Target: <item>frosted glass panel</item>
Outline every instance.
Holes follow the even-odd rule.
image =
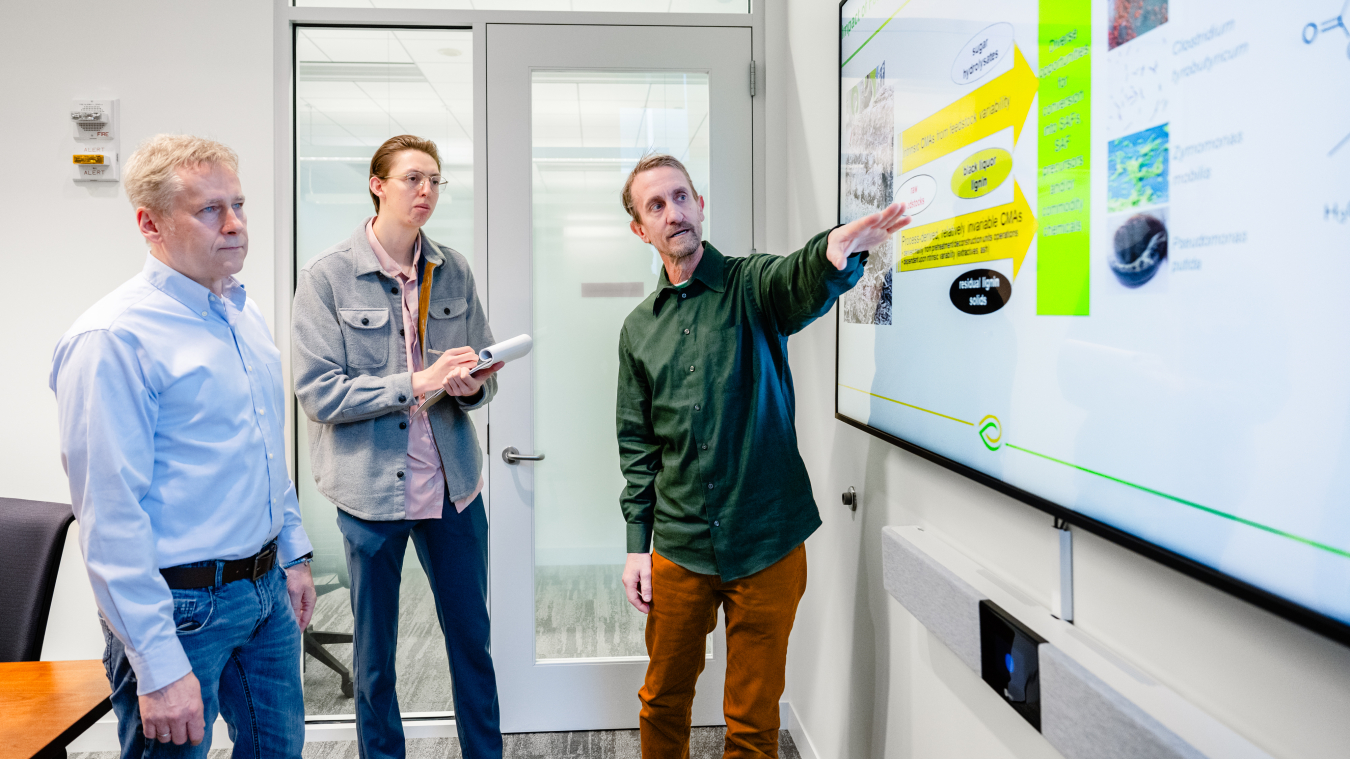
[[[626,528],[617,500],[624,483],[619,468],[615,424],[618,334],[625,316],[654,290],[660,269],[660,257],[632,233],[620,200],[624,180],[642,154],[653,151],[672,154],[684,162],[699,193],[707,190],[709,173],[708,82],[707,73],[535,71],[532,83],[532,241],[535,356],[535,447],[548,455],[548,466],[534,469],[536,657],[542,659],[645,656],[644,616],[628,605],[619,580],[626,557]],[[712,234],[712,216],[705,223],[705,235]]]
[[[449,182],[424,230],[430,238],[454,248],[473,262],[472,33],[466,30],[407,30],[302,28],[297,31],[295,66],[296,120],[296,269],[330,246],[345,240],[375,211],[368,189],[369,162],[376,149],[389,137],[407,133],[435,141],[442,160],[442,172]],[[302,412],[298,417],[296,482],[304,524],[316,551],[312,570],[320,596],[307,640],[304,675],[306,712],[312,716],[353,714],[355,701],[344,691],[341,671],[323,662],[326,657],[351,674],[352,645],[341,637],[353,631],[348,575],[335,506],[317,491],[310,466],[307,422]],[[399,703],[404,716],[422,713],[448,713],[452,708],[451,683],[444,643],[428,581],[410,542],[403,566],[396,665]]]
[[[435,214],[424,227],[425,234],[473,259],[473,126],[472,33],[468,30],[403,30],[300,28],[296,42],[297,265],[302,267],[310,258],[350,235],[357,225],[375,213],[367,183],[370,160],[378,146],[393,135],[412,134],[436,142],[444,176],[450,183],[442,192]]]
[[[296,7],[343,7],[417,9],[497,10],[525,11],[632,12],[663,13],[749,13],[749,0],[295,0]]]

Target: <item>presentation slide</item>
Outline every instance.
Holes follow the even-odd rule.
[[[872,253],[861,283],[840,301],[837,404],[840,414],[1293,602],[1326,618],[1350,625],[1350,282],[1350,198],[1350,0],[852,0],[841,5],[840,212],[844,222],[901,202],[913,222]]]

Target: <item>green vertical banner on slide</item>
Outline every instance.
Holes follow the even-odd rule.
[[[1042,0],[1040,4],[1039,47],[1039,143],[1038,218],[1040,223],[1037,274],[1037,315],[1089,315],[1090,287],[1089,254],[1090,192],[1091,0]]]

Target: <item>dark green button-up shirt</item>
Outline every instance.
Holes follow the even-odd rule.
[[[617,426],[621,465],[627,484],[620,501],[627,524],[627,551],[638,553],[654,550],[690,571],[733,580],[756,573],[783,558],[822,524],[796,442],[794,393],[787,355],[787,338],[830,310],[835,300],[860,279],[867,254],[855,255],[841,272],[826,259],[827,233],[820,233],[793,255],[728,258],[705,241],[703,256],[687,287],[672,286],[663,269],[658,288],[626,318],[620,337]]]

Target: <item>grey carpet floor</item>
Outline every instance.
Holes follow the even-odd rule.
[[[446,652],[429,584],[410,542],[400,590],[399,634],[396,657],[397,690],[400,709],[404,713],[439,712],[452,710],[451,686]],[[306,656],[304,676],[306,713],[310,715],[353,714],[355,701],[342,695],[340,676],[313,658]],[[354,627],[348,591],[344,587],[319,596],[311,628],[318,631],[351,633]],[[351,670],[353,645],[349,644],[332,644],[325,648]]]
[[[504,759],[640,759],[638,731],[633,730],[516,734],[504,736]],[[407,740],[407,759],[462,759],[456,738],[428,738]],[[723,751],[725,728],[693,728],[691,735],[691,759],[720,759]],[[356,759],[357,747],[353,740],[307,743],[303,752],[304,759]],[[780,759],[802,759],[788,732],[780,731]],[[68,759],[118,759],[115,752],[71,753]],[[231,759],[229,750],[214,750],[209,753],[209,759]]]
[[[535,593],[536,658],[541,659],[646,656],[645,637],[645,617],[627,602],[621,579],[623,565],[581,565],[577,566],[535,566]]]
[[[582,566],[543,566],[536,569],[536,656],[540,659],[645,656],[645,616],[628,604],[621,583],[622,565],[590,565]],[[403,713],[452,711],[448,662],[429,584],[410,544],[400,590],[399,638],[396,659],[399,706]],[[304,678],[306,711],[310,715],[350,714],[354,711],[353,700],[342,695],[340,676],[311,657],[306,657]],[[348,590],[340,587],[318,598],[312,630],[351,633],[353,624]],[[352,644],[333,644],[325,648],[351,670]]]

